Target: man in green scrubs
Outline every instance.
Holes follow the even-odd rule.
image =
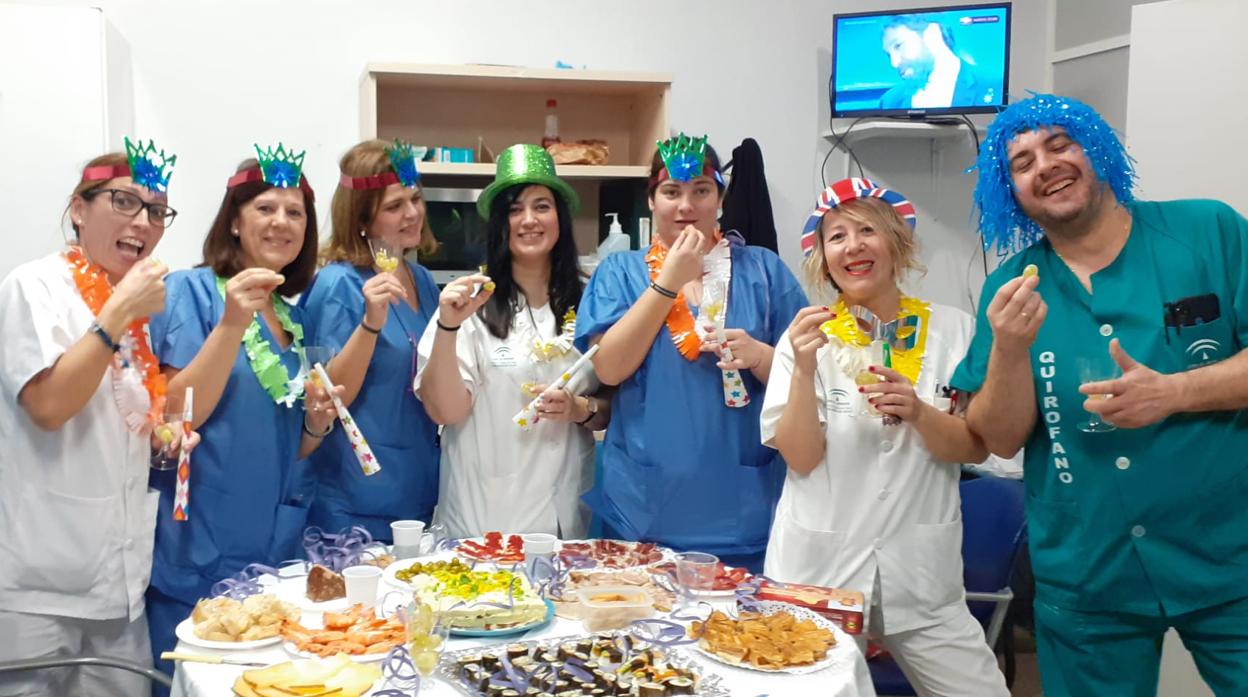
[[[1006,251],[1023,247],[986,280],[974,340],[952,381],[956,389],[975,393],[966,418],[994,454],[1010,457],[1024,446],[1030,545],[1036,583],[1035,613],[1039,661],[1046,697],[1156,696],[1162,638],[1169,627],[1177,630],[1204,678],[1217,695],[1248,695],[1248,362],[1248,221],[1226,204],[1210,200],[1138,201],[1131,195],[1135,174],[1121,144],[1097,113],[1075,99],[1038,95],[1008,107],[992,124],[977,164],[980,173],[975,196],[985,240]]]

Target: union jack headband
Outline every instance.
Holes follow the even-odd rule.
[[[915,209],[912,203],[898,192],[881,187],[869,179],[855,177],[840,180],[827,187],[819,196],[816,202],[816,206],[806,221],[800,239],[803,257],[809,256],[816,246],[818,229],[825,214],[830,210],[851,200],[863,198],[879,198],[893,206],[894,210],[914,229],[917,221]]]

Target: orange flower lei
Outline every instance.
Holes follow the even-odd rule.
[[[700,354],[701,342],[695,330],[694,320],[682,292],[678,288],[676,297],[664,322],[671,333],[673,342],[681,355],[689,361],[696,361]],[[669,251],[656,237],[644,259],[649,269],[649,275],[652,282],[656,280]],[[714,242],[718,243],[722,233],[716,230]]]
[[[136,433],[142,433],[161,420],[166,392],[166,379],[159,369],[159,363],[151,349],[148,339],[148,318],[142,318],[132,322],[119,342],[122,348],[114,358],[113,369],[118,370],[130,365],[141,375],[150,403],[150,408],[142,423],[132,423],[127,414],[127,426]],[[103,269],[88,260],[79,247],[71,246],[62,254],[70,266],[74,282],[81,297],[92,313],[97,317],[114,290]]]

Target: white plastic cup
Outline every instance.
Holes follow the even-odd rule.
[[[687,591],[692,593],[709,591],[713,590],[719,560],[715,555],[697,552],[679,553],[676,558],[677,581]]]
[[[424,521],[414,520],[398,520],[390,524],[394,545],[393,552],[395,559],[406,559],[421,556],[422,552],[422,541],[425,525]]]
[[[341,572],[345,582],[348,605],[362,604],[366,607],[375,607],[378,597],[379,580],[383,572],[379,567],[370,565],[360,565],[346,568]]]
[[[532,580],[536,572],[535,564],[537,559],[545,559],[553,562],[557,539],[555,535],[544,533],[530,533],[521,535],[525,560],[525,567]]]

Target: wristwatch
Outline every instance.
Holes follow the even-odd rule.
[[[598,412],[598,405],[597,400],[593,397],[587,397],[587,406],[586,406],[588,414],[583,420],[577,422],[578,425],[584,426],[595,417]]]

